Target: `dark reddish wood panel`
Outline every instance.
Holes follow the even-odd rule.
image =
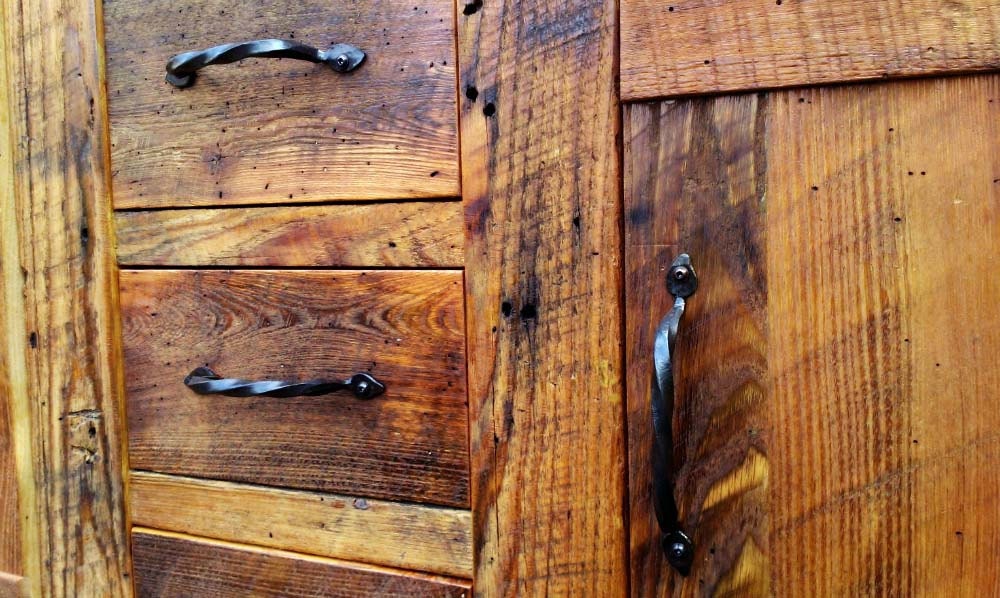
[[[461,272],[439,271],[125,271],[120,275],[129,433],[130,466],[136,469],[362,496],[468,507],[468,469],[463,298]],[[348,393],[296,398],[241,398],[195,395],[182,381],[193,368],[207,364],[225,377],[300,380],[343,377],[367,371],[388,385],[387,393],[370,401],[356,400]]]
[[[136,592],[142,598],[180,598],[210,596],[221,598],[244,598],[248,596],[282,598],[368,598],[372,596],[405,598],[428,597],[466,598],[471,595],[468,582],[348,563],[290,553],[151,531],[133,531],[132,542],[135,566]]]

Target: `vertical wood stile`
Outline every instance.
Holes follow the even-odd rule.
[[[466,248],[473,512],[476,537],[476,593],[483,596],[590,595],[623,596],[627,591],[624,469],[625,465],[621,331],[620,194],[618,140],[620,121],[617,88],[617,4],[611,0],[566,0],[525,3],[471,0],[458,4],[461,139],[467,243]]]
[[[15,175],[12,197],[4,201],[3,256],[5,359],[4,377],[14,407],[25,556],[24,569],[32,596],[132,596],[124,504],[122,430],[117,400],[119,391],[116,301],[109,188],[107,180],[107,136],[99,6],[93,2],[50,1],[2,3],[9,76],[12,162]]]

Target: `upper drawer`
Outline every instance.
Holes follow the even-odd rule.
[[[231,3],[218,0],[179,4],[168,0],[107,0],[104,8],[115,208],[310,202],[456,196],[460,194],[458,178],[454,21],[452,0],[428,0],[406,4],[390,0],[318,1]],[[228,43],[269,38],[291,39],[323,49],[336,42],[355,45],[367,54],[365,62],[352,73],[340,74],[324,65],[289,59],[257,58],[203,69],[192,87],[178,90],[164,80],[166,61],[175,54]]]

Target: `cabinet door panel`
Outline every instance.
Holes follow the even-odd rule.
[[[999,492],[1000,373],[993,362],[1000,351],[1000,283],[996,276],[1000,263],[1000,76],[986,75],[638,104],[625,107],[625,180],[632,565],[634,595],[852,595],[973,594],[1000,585],[1000,530],[994,503]],[[672,301],[662,278],[675,254],[690,253],[702,284],[689,303],[676,345],[675,461],[681,522],[696,542],[695,566],[684,583],[665,564],[649,499],[651,430],[649,402],[651,335]]]

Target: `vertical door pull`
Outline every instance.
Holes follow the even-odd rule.
[[[654,510],[663,535],[661,542],[667,561],[682,575],[687,576],[693,561],[694,549],[692,540],[681,528],[676,500],[674,494],[675,474],[673,460],[673,446],[672,425],[674,401],[674,384],[673,365],[676,361],[674,350],[675,339],[685,308],[685,300],[695,292],[698,286],[698,279],[687,254],[681,254],[672,263],[667,276],[667,288],[674,297],[673,307],[662,320],[656,332],[653,346],[654,368],[651,403],[654,432],[654,445],[652,454],[653,490]]]

